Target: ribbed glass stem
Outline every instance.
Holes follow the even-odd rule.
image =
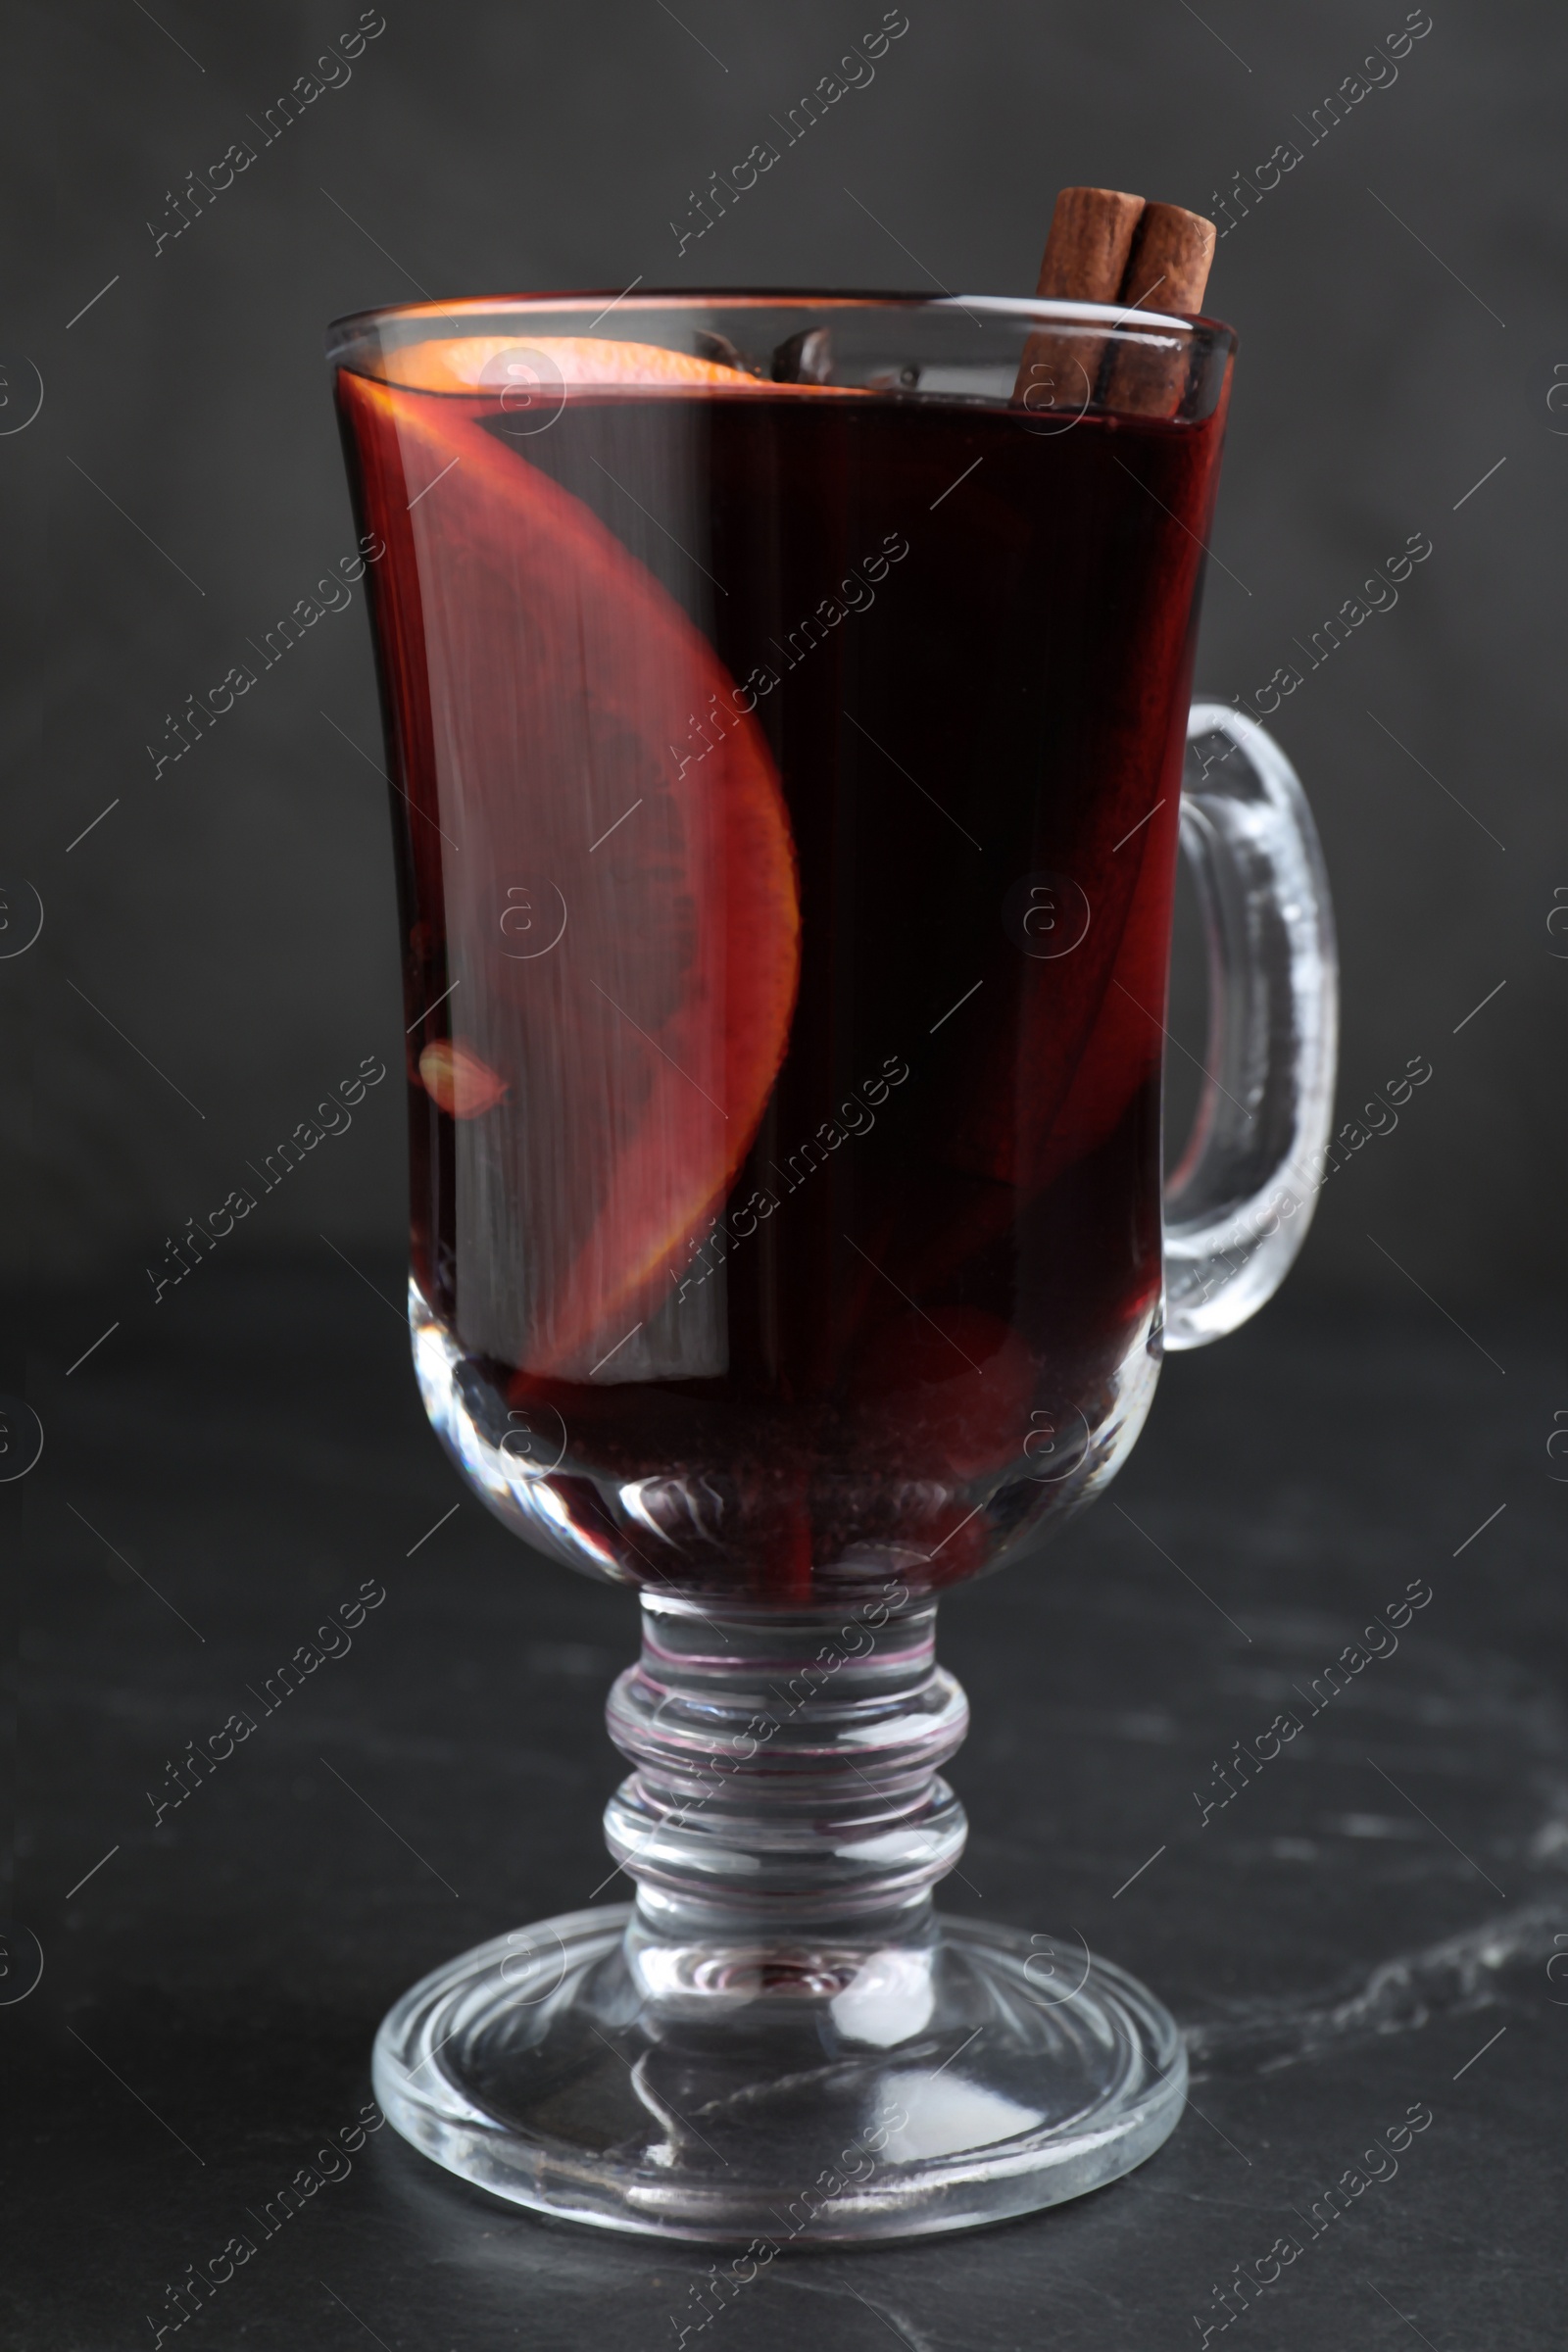
[[[636,1884],[643,1929],[673,1939],[717,1933],[789,1941],[824,1934],[879,1939],[917,1932],[934,1885],[958,1859],[967,1832],[962,1808],[938,1772],[967,1732],[967,1704],[956,1681],[934,1662],[934,1603],[910,1606],[901,1587],[849,1610],[777,1613],[643,1595],[643,1656],[615,1682],[607,1709],[611,1737],[636,1768],[606,1808],[607,1844]]]

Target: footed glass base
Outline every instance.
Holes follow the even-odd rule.
[[[572,1912],[472,1949],[414,1986],[383,2021],[374,2050],[374,2089],[384,2111],[407,2139],[448,2170],[514,2203],[593,2225],[658,2236],[745,2246],[729,2293],[789,2245],[889,2240],[977,2227],[1067,2200],[1125,2175],[1156,2150],[1176,2126],[1185,2099],[1186,2056],[1173,2019],[1137,1982],[1074,1943],[935,1915],[922,1903],[886,1941],[864,1935],[796,1943],[710,1935],[685,1944],[650,1928],[630,1905]]]
[[[414,2144],[451,2171],[514,2202],[600,2227],[746,2247],[728,2275],[733,2287],[787,2245],[874,2241],[964,2229],[1069,2199],[1128,2173],[1173,2130],[1185,2099],[1186,2055],[1172,2019],[1138,1984],[1076,1943],[935,1914],[930,1891],[963,1850],[963,1809],[938,1769],[964,1738],[964,1693],[934,1658],[934,1609],[894,1583],[870,1590],[855,1612],[768,1612],[644,1593],[642,1658],[617,1681],[606,1709],[612,1738],[636,1767],[606,1808],[607,1846],[638,1889],[635,1906],[578,1911],[480,1945],[423,1980],[387,2016],[375,2046],[374,2083],[383,2110]]]

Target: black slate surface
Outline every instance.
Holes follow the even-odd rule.
[[[1562,1693],[1561,1469],[1543,1449],[1554,1390],[1540,1329],[1496,1315],[1474,1343],[1418,1303],[1401,1324],[1287,1296],[1247,1333],[1167,1368],[1151,1424],[1123,1479],[1053,1550],[945,1604],[941,1653],[969,1689],[976,1725],[953,1771],[973,1826],[954,1907],[1085,1938],[1158,1988],[1192,2035],[1195,2102],[1169,2146],[1129,2180],[1043,2217],[911,2249],[780,2258],[686,2344],[884,2350],[893,2335],[919,2352],[1144,2352],[1209,2341],[1256,2352],[1544,2347],[1561,2341],[1568,1957],[1568,1744]],[[28,1562],[23,1607],[25,1865],[0,2025],[9,2064],[14,2352],[128,2352],[174,2316],[165,2290],[221,2249],[368,2100],[368,2046],[383,2009],[429,1965],[490,1935],[585,1902],[606,1872],[597,1818],[618,1769],[601,1724],[606,1689],[636,1647],[635,1604],[527,1553],[467,1496],[422,1426],[390,1264],[349,1269],[321,1263],[211,1270],[62,1379],[92,1308],[69,1298],[39,1306],[30,1391],[48,1435],[42,1460],[0,1503]],[[317,2352],[676,2347],[712,2257],[535,2222],[440,2174],[382,2130],[166,2344]],[[368,1579],[387,1593],[331,1661],[155,1830],[167,1764],[210,1733]],[[1216,1762],[1256,1736],[1415,1580],[1432,1600],[1225,1809],[1200,1817]],[[1412,2107],[1432,2123],[1316,2237],[1302,2217]],[[1303,2253],[1225,2328],[1212,2293],[1290,2232]]]

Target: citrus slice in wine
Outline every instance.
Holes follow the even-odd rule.
[[[428,339],[399,347],[385,354],[384,372],[388,381],[409,388],[436,392],[506,392],[535,376],[577,385],[692,386],[777,390],[737,368],[655,345],[591,337],[529,336],[525,327],[515,334]],[[529,355],[536,355],[544,365],[530,368]]]
[[[453,1187],[460,1260],[486,1270],[458,1306],[466,1348],[530,1373],[600,1382],[718,1372],[725,1342],[716,1285],[680,1282],[756,1134],[786,1047],[799,978],[800,919],[794,843],[774,762],[754,713],[759,690],[737,685],[680,603],[579,498],[529,460],[476,381],[494,355],[472,346],[459,368],[468,399],[415,386],[340,373],[338,391],[356,425],[366,514],[388,551],[372,564],[395,725],[395,786],[409,804],[414,936],[436,942],[416,993],[430,1007],[409,1040],[441,1181]]]
[[[857,397],[865,387],[802,380],[780,381],[732,366],[652,344],[587,336],[530,336],[523,324],[515,334],[430,338],[397,347],[385,353],[381,368],[386,380],[400,387],[437,393],[486,395],[504,415],[531,411],[535,426],[552,419],[574,387],[662,389],[700,388],[757,394]]]

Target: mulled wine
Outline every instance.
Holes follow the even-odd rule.
[[[791,382],[574,383],[550,402],[547,367],[495,354],[468,390],[338,373],[361,522],[389,552],[370,571],[392,773],[405,956],[417,1350],[457,1402],[440,1425],[483,1492],[547,1548],[617,1578],[804,1606],[895,1575],[914,1593],[986,1568],[1076,1504],[1146,1409],[1157,1361],[1161,1280],[1160,1064],[1181,770],[1198,596],[1223,420],[1085,413],[1049,421],[998,401]]]

